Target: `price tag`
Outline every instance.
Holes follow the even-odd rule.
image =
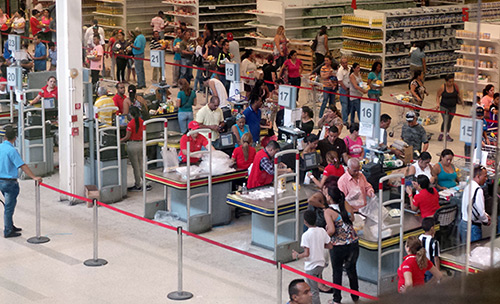
[[[296,107],[296,100],[297,88],[292,86],[286,85],[280,85],[279,88],[278,99],[278,103],[279,105],[289,109],[295,109]]]
[[[359,116],[360,118],[360,124],[359,135],[368,137],[373,138],[378,138],[379,131],[380,125],[380,103],[377,103],[369,101],[362,101],[361,103]]]
[[[20,49],[21,38],[19,35],[9,34],[8,37],[8,49],[12,52],[21,50]]]
[[[404,32],[410,32],[411,28],[404,28]]]
[[[212,5],[208,7],[210,11],[211,10],[215,10],[216,8],[216,6]]]
[[[161,68],[162,67],[162,63],[164,64],[165,59],[164,61],[165,54],[164,50],[151,50],[150,53],[150,61],[151,67]]]
[[[22,68],[19,66],[13,66],[11,67],[7,67],[7,83],[9,87],[13,87],[18,90],[22,90]]]
[[[472,142],[473,130],[473,120],[468,118],[462,118],[460,122],[460,141],[462,141],[466,143],[470,143]],[[480,143],[482,135],[483,127],[483,121],[481,120],[477,120],[476,123],[477,123],[476,130],[476,141]]]
[[[225,72],[226,80],[229,81],[240,81],[240,68],[238,63],[231,63],[229,62],[225,64]]]

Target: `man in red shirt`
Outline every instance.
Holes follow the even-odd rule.
[[[41,12],[35,9],[33,10],[32,11],[32,16],[30,19],[30,26],[31,32],[33,37],[41,31],[42,29],[40,25],[40,22],[38,18],[40,18]]]
[[[201,151],[202,147],[209,148],[209,141],[205,136],[200,133],[196,133],[189,136],[185,133],[181,138],[180,143],[180,147],[179,158],[181,162],[186,163],[187,161],[187,144],[189,140],[190,146],[190,153]],[[191,121],[188,125],[188,128],[190,131],[199,129],[200,127],[199,123],[195,121]],[[191,163],[196,163],[200,159],[197,157],[191,157],[190,160]],[[215,150],[212,145],[211,150]]]
[[[249,189],[258,187],[270,184],[273,182],[274,174],[274,157],[277,152],[279,152],[280,148],[279,144],[275,141],[270,141],[266,147],[258,152],[255,157],[252,166],[248,179],[248,187]],[[291,169],[287,169],[285,164],[281,163],[278,166],[279,169],[278,174],[282,174],[286,172],[292,172]]]
[[[119,108],[119,113],[123,113],[123,104],[124,100],[128,97],[125,94],[125,84],[120,82],[121,83],[116,84],[116,86],[117,92],[113,98],[113,103],[114,101],[115,106]]]

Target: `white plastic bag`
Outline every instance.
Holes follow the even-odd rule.
[[[367,205],[359,210],[360,213],[365,216],[369,218],[375,222],[378,223],[379,217],[379,201],[378,196],[374,196],[367,201]],[[382,223],[385,219],[389,214],[389,213],[385,207],[382,207]]]
[[[325,138],[327,132],[329,127],[325,126],[323,126],[321,132],[319,136],[319,140],[321,140]]]
[[[234,161],[225,153],[221,151],[212,151],[212,175],[218,175],[223,174],[229,172],[236,171],[232,167]],[[209,172],[209,154],[203,154],[202,161],[199,166],[202,172],[207,173]]]
[[[490,248],[488,247],[477,247],[473,250],[472,250],[470,258],[469,257],[470,262],[478,263],[479,264],[485,266],[490,266],[490,261],[491,255]],[[493,261],[494,265],[495,265],[500,262],[500,248],[495,247],[494,249],[493,256]]]
[[[364,204],[364,200],[363,195],[360,188],[359,187],[356,187],[349,189],[349,192],[345,199],[352,207],[358,208],[363,206]]]
[[[191,165],[193,166],[190,166],[190,174],[191,178],[194,178],[201,174],[202,172],[201,168],[195,165]],[[187,180],[187,166],[181,166],[183,167],[178,167],[175,169],[177,173],[178,173],[181,175],[182,179]]]
[[[177,167],[178,168],[179,164],[179,160],[176,149],[175,148],[171,148],[163,147],[162,150],[163,164],[164,168],[163,172],[166,173],[175,171]]]

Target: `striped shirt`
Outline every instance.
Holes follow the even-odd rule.
[[[439,242],[431,236],[426,234],[422,234],[419,236],[419,240],[423,243],[422,244],[426,251],[426,255],[429,260],[434,264],[435,264],[435,257],[439,257],[440,253]]]
[[[152,38],[150,44],[150,49],[153,50],[158,50],[162,48],[162,44],[161,44],[158,39],[157,41],[155,38]]]

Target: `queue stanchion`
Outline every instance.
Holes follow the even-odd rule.
[[[37,181],[35,181],[35,195],[36,217],[36,236],[27,239],[27,242],[33,244],[40,244],[49,242],[51,240],[47,237],[43,236],[41,236],[41,229],[40,208],[40,183]]]
[[[182,255],[183,245],[182,239],[183,235],[181,226],[177,226],[178,244],[178,259],[177,263],[178,267],[178,287],[177,291],[170,292],[167,296],[169,299],[174,300],[185,300],[189,299],[193,297],[193,294],[189,292],[185,291],[183,291],[182,280],[183,282],[183,266]]]
[[[277,262],[277,299],[277,303],[280,304],[282,303],[282,266],[281,262]]]
[[[93,258],[88,260],[84,261],[84,265],[91,267],[95,267],[102,266],[106,265],[108,262],[104,259],[102,259],[98,258],[98,211],[97,200],[93,198],[93,220],[94,226],[93,247]]]

